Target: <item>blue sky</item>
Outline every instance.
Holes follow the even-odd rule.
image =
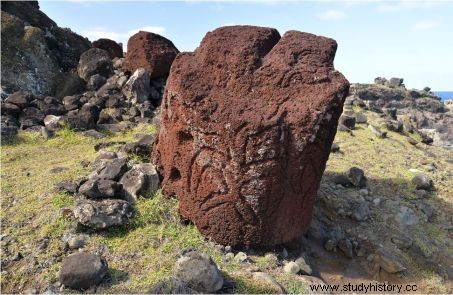
[[[339,44],[334,66],[339,70],[352,82],[372,82],[376,76],[393,77],[404,77],[407,88],[421,88],[428,86],[435,90],[453,90],[453,1],[447,1],[272,1],[200,1],[196,0],[172,2],[119,2],[91,2],[74,0],[69,2],[47,1],[40,1],[40,8],[60,26],[67,27],[93,41],[102,37],[110,38],[123,43],[125,48],[129,36],[141,29],[161,34],[170,39],[182,51],[191,51],[197,47],[206,32],[225,25],[257,25],[277,28],[282,36],[286,30],[298,30],[334,38]]]

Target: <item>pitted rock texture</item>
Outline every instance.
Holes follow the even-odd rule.
[[[122,58],[123,56],[123,50],[121,46],[119,44],[112,40],[104,38],[102,38],[93,42],[92,44],[94,48],[99,48],[107,51],[108,52],[111,59],[118,58]]]
[[[150,74],[151,78],[160,78],[168,76],[172,63],[176,56],[179,52],[172,42],[164,37],[153,33],[143,31],[139,31],[128,40],[127,54],[123,62],[123,70],[130,73],[134,73],[138,68],[145,68]]]
[[[337,45],[334,40],[296,31],[288,31],[282,38],[276,29],[248,26],[234,26],[221,28],[208,33],[194,53],[180,53],[173,63],[162,105],[161,126],[153,154],[153,160],[163,177],[163,189],[166,194],[175,194],[180,200],[180,214],[193,221],[201,232],[218,243],[232,245],[271,245],[289,241],[301,234],[308,228],[318,187],[330,150],[349,84],[342,74],[334,70],[333,61]]]

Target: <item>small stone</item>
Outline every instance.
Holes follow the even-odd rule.
[[[187,252],[186,252],[177,260],[175,270],[175,276],[191,288],[202,293],[214,293],[218,291],[222,288],[224,281],[223,277],[217,266],[209,256],[196,250],[192,250]]]
[[[405,250],[403,249],[408,249],[412,246],[413,242],[413,241],[410,237],[402,236],[393,236],[391,239],[392,243],[393,243],[400,249]]]
[[[369,194],[369,193],[368,189],[364,188],[359,190],[359,194],[362,196],[368,196]]]
[[[128,158],[125,157],[121,158],[117,158],[107,161],[105,165],[98,173],[98,177],[101,178],[113,180],[118,181],[121,177],[127,170],[127,159]]]
[[[42,135],[45,140],[46,138],[46,140],[51,138],[55,136],[54,132],[53,132],[45,127],[43,127],[45,126],[41,127],[41,135]]]
[[[360,112],[353,114],[355,115],[356,123],[362,124],[367,123],[367,116],[361,112]]]
[[[295,262],[291,261],[292,262],[288,262],[284,267],[284,269],[285,273],[296,274],[301,270],[299,265]]]
[[[299,267],[301,272],[306,275],[310,275],[312,274],[312,270],[310,266],[306,261],[306,259],[302,256],[295,260],[295,262]]]
[[[228,252],[224,257],[225,262],[228,262],[234,259],[235,256],[234,253],[230,252]]]
[[[225,252],[227,253],[232,252],[232,247],[228,245],[226,246],[225,247]]]
[[[380,198],[377,198],[373,199],[373,205],[375,206],[379,206],[381,203],[381,199]]]
[[[133,203],[137,200],[139,195],[147,197],[148,196],[159,188],[160,181],[159,176],[153,164],[149,163],[139,163],[141,164],[136,164],[128,171],[123,175],[120,181],[124,189],[125,193],[125,197],[128,201]]]
[[[108,266],[105,259],[97,255],[84,252],[79,252],[70,255],[63,260],[63,264],[60,273],[60,282],[64,286],[79,290],[86,289],[99,284],[107,273]]]
[[[354,186],[362,188],[366,186],[367,182],[367,178],[365,177],[364,172],[362,169],[355,167],[353,167],[349,169],[347,176],[350,181]]]
[[[85,244],[88,237],[85,235],[71,235],[68,239],[68,245],[70,249],[78,249],[84,247]]]
[[[394,255],[389,252],[382,249],[380,249],[376,251],[376,255],[374,257],[374,261],[379,264],[379,266],[389,273],[397,273],[406,270],[406,269],[397,259]]]
[[[337,143],[333,143],[331,147],[331,151],[332,153],[336,153],[340,151],[340,147]]]
[[[434,187],[433,182],[429,177],[423,174],[413,177],[412,182],[412,183],[416,185],[416,189],[420,190],[424,190],[428,191],[433,190]]]
[[[400,206],[398,209],[397,213],[395,215],[395,220],[401,225],[408,226],[417,224],[419,221],[419,219],[415,213],[412,209],[405,206]]]
[[[330,251],[328,252],[334,251],[337,245],[337,244],[334,240],[330,239],[329,239],[325,242],[324,246],[325,250]]]
[[[235,255],[234,260],[238,263],[242,263],[246,262],[248,258],[246,254],[247,253],[241,252],[239,252]]]
[[[81,132],[82,135],[88,137],[94,138],[96,139],[100,139],[105,137],[105,134],[104,134],[93,129],[92,129],[85,131]]]
[[[258,281],[262,281],[272,286],[278,294],[286,294],[286,292],[284,288],[270,275],[266,273],[262,272],[253,272],[253,278]]]
[[[341,239],[338,244],[338,248],[344,253],[346,257],[351,258],[353,258],[353,246],[350,240],[348,239]]]
[[[114,226],[120,226],[126,224],[132,216],[134,212],[132,206],[127,202],[123,200],[113,199],[105,199],[101,201],[85,200],[81,200],[77,202],[74,211],[74,216],[79,223],[83,225],[97,230],[104,229]]]
[[[369,207],[367,202],[366,201],[361,203],[353,209],[352,214],[352,218],[358,221],[363,221],[367,219],[370,212]]]
[[[348,187],[352,186],[352,184],[348,177],[342,174],[341,174],[334,176],[333,180],[332,178],[333,183],[340,185],[344,187]]]

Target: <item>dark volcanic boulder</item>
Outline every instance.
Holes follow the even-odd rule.
[[[130,73],[134,73],[139,68],[145,68],[150,74],[151,78],[159,78],[168,76],[172,63],[179,51],[178,50],[171,41],[159,35],[152,33],[143,31],[139,31],[128,40],[127,54],[123,62],[123,70]]]
[[[107,273],[108,267],[107,263],[105,259],[97,255],[85,252],[78,252],[67,257],[63,260],[63,264],[60,273],[60,282],[67,287],[75,289],[87,289],[100,283]]]
[[[107,78],[113,74],[113,64],[108,52],[102,49],[97,48],[93,48],[88,50],[81,55],[77,69],[79,75],[84,81],[89,81],[90,77],[97,74]]]
[[[2,70],[1,85],[14,91],[21,90],[27,90],[34,94],[51,95],[63,91],[63,88],[68,88],[68,82],[71,78],[70,70],[76,66],[81,54],[91,47],[91,43],[86,39],[74,33],[70,30],[58,27],[56,23],[39,10],[38,1],[2,1],[1,6],[2,13],[1,22],[1,66]]]
[[[334,69],[333,64],[337,43],[331,39],[297,31],[289,31],[282,38],[276,29],[248,26],[233,26],[220,28],[207,34],[195,52],[179,54],[173,63],[162,105],[161,126],[153,154],[153,160],[163,177],[163,188],[166,194],[176,194],[180,200],[180,214],[193,221],[201,232],[218,243],[232,245],[271,245],[289,241],[301,235],[308,227],[312,214],[314,201],[330,150],[349,84],[342,74]]]
[[[123,50],[121,46],[117,43],[115,41],[108,39],[102,38],[95,41],[92,44],[94,48],[99,48],[104,50],[108,52],[111,59],[117,58],[115,57],[122,58],[123,56]]]

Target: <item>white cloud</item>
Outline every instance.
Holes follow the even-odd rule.
[[[330,10],[317,14],[317,17],[323,20],[340,20],[346,18],[347,16],[343,11],[337,10]]]
[[[413,28],[416,30],[427,30],[436,28],[440,26],[440,22],[433,20],[422,20],[424,21],[420,21],[416,22]]]
[[[89,30],[85,30],[81,32],[81,35],[87,37],[90,41],[94,41],[101,38],[107,38],[123,44],[123,48],[126,49],[128,40],[131,36],[140,31],[145,31],[155,33],[161,35],[165,35],[166,30],[165,27],[157,26],[147,26],[127,31],[128,32],[118,32],[110,31],[102,27],[95,27]]]
[[[377,9],[378,11],[385,12],[389,12],[402,11],[416,9],[424,9],[436,6],[442,4],[442,1],[422,0],[418,1],[410,0],[400,0],[402,1],[388,2],[382,2],[378,4]]]

